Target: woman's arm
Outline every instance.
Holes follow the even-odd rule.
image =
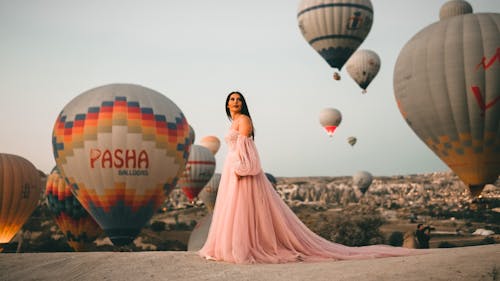
[[[239,120],[238,128],[239,134],[249,137],[251,135],[253,128],[252,122],[250,118],[248,116],[244,115],[243,115],[239,117],[238,122]]]

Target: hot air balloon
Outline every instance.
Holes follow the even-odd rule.
[[[478,196],[486,184],[494,182],[500,173],[500,31],[500,13],[487,13],[475,14],[469,13],[446,18],[426,27],[415,35],[401,50],[394,69],[394,83],[395,97],[401,113],[407,123],[417,135],[442,161],[446,163],[469,188],[472,196]]]
[[[351,136],[347,138],[347,142],[352,146],[354,146],[356,144],[357,140],[357,138],[352,136]]]
[[[200,144],[201,145],[207,148],[215,155],[218,151],[220,147],[221,144],[219,139],[215,136],[206,136],[201,139]]]
[[[276,188],[277,182],[276,178],[271,174],[269,173],[265,173],[265,175],[268,180],[273,186],[275,188]]]
[[[322,126],[323,126],[328,135],[331,137],[333,136],[335,130],[342,120],[342,116],[340,111],[336,109],[332,108],[325,108],[321,110],[319,117],[319,121],[321,125]]]
[[[8,243],[22,227],[37,206],[41,195],[40,188],[41,181],[39,172],[31,162],[24,158],[16,155],[0,153],[0,245]]]
[[[65,236],[70,246],[76,251],[81,251],[85,250],[87,245],[95,240],[102,232],[99,226],[83,207],[72,193],[70,187],[55,168],[51,173],[46,183],[46,188],[45,192],[49,210],[52,212],[59,227]]]
[[[191,144],[188,123],[181,110],[170,99],[155,91],[138,85],[126,84],[111,84],[92,89],[77,96],[65,106],[57,118],[53,132],[53,150],[58,169],[71,186],[72,192],[110,238],[114,245],[121,246],[131,243],[144,225],[157,210],[173,187],[177,179],[185,168]]]
[[[197,251],[201,249],[205,243],[207,238],[211,223],[212,219],[213,213],[208,213],[206,216],[199,220],[194,228],[191,233],[189,237],[187,248],[188,251]]]
[[[184,171],[179,179],[178,184],[179,187],[192,203],[203,188],[212,177],[214,173],[216,165],[216,161],[214,156],[210,150],[200,145],[195,144],[191,148],[188,160]]]
[[[366,193],[368,189],[372,182],[373,179],[372,174],[366,171],[357,171],[352,177],[354,187],[355,186],[364,194]]]
[[[198,196],[203,202],[207,208],[210,213],[213,212],[215,205],[216,198],[219,185],[221,178],[221,174],[219,173],[215,173],[209,181],[201,191]]]
[[[472,6],[467,2],[463,0],[450,0],[441,6],[439,14],[439,18],[442,20],[452,17],[465,14],[472,13],[473,11]]]
[[[361,50],[357,50],[350,58],[347,62],[346,67],[347,71],[353,80],[363,89],[362,93],[366,93],[366,89],[371,82],[379,71],[381,64],[379,56],[375,52],[370,50],[363,49]]]
[[[370,0],[302,0],[299,5],[297,18],[299,27],[302,34],[305,39],[323,58],[332,68],[336,68],[340,71],[343,66],[349,58],[365,39],[371,28],[373,20],[373,8]],[[334,79],[339,80],[340,76],[335,72]]]
[[[189,139],[191,140],[191,144],[194,144],[195,138],[195,132],[191,125],[189,125]]]

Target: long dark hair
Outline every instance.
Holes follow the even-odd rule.
[[[244,97],[241,93],[237,91],[232,91],[234,92],[229,93],[226,99],[225,105],[225,109],[227,117],[232,121],[232,119],[230,111],[228,107],[229,100],[231,95],[233,94],[237,94],[240,96],[242,103],[241,115],[242,114],[243,114],[247,116],[251,119],[252,119],[250,114],[248,108],[246,101]],[[252,123],[252,134],[251,132],[252,139],[254,139],[255,133],[255,129]]]

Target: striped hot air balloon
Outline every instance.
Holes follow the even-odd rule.
[[[115,245],[126,245],[133,241],[144,225],[157,210],[173,187],[184,169],[189,153],[191,142],[188,123],[181,110],[170,99],[155,91],[138,85],[126,84],[111,84],[92,89],[79,95],[65,106],[55,122],[53,133],[53,151],[57,166],[63,176],[70,183],[72,191],[78,200],[97,222]]]
[[[408,124],[425,144],[454,171],[457,175],[468,187],[473,196],[478,196],[486,184],[495,182],[500,173],[500,13],[487,13],[473,14],[466,9],[465,14],[448,17],[426,27],[415,35],[401,50],[394,69],[394,83],[395,97],[401,113]]]
[[[41,193],[40,190],[41,184],[39,172],[31,162],[20,156],[9,154],[0,153],[0,244],[6,244],[11,240],[22,227],[36,208],[39,202]]]
[[[76,251],[84,251],[89,243],[93,242],[102,232],[101,228],[83,207],[77,199],[72,193],[70,187],[55,168],[54,169],[47,179],[45,192],[49,209],[54,216],[56,222],[68,241],[68,244]]]
[[[365,39],[371,29],[373,18],[373,8],[370,0],[302,0],[299,5],[297,18],[299,27],[302,34],[305,39],[323,58],[331,67],[340,70],[355,51]],[[333,77],[337,80],[341,78],[338,74]]]
[[[203,188],[212,177],[215,171],[216,163],[215,157],[210,150],[203,146],[194,144],[191,148],[188,161],[184,171],[178,182],[178,186],[188,198],[192,203]]]

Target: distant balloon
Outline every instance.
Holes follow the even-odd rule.
[[[40,174],[33,164],[24,158],[16,155],[0,153],[0,244],[8,243],[23,226],[38,205],[41,196],[40,179]]]
[[[347,71],[353,80],[363,89],[363,93],[366,93],[366,89],[371,82],[379,71],[381,64],[379,56],[375,52],[368,50],[362,49],[355,52],[347,62],[346,67]]]
[[[169,99],[160,93],[141,86],[129,84],[111,84],[89,90],[76,97],[63,108],[55,123],[53,133],[53,150],[58,169],[71,185],[72,192],[83,206],[92,216],[106,233],[114,244],[119,246],[131,243],[163,202],[185,167],[191,144],[189,136],[189,125],[181,110]]]
[[[360,191],[364,194],[366,193],[373,180],[373,176],[369,172],[365,171],[359,171],[354,174],[352,178],[353,180],[353,184],[358,187]]]
[[[347,142],[352,146],[354,146],[356,144],[357,140],[357,138],[352,136],[347,138]]]
[[[212,177],[208,182],[202,189],[198,196],[203,202],[207,208],[210,213],[213,212],[215,205],[217,194],[218,189],[221,178],[221,174],[219,173],[215,173]]]
[[[333,136],[334,132],[341,122],[342,120],[342,116],[340,111],[336,109],[332,108],[325,108],[321,110],[319,117],[319,121],[321,125],[325,130],[330,137]]]
[[[76,251],[82,251],[86,249],[86,245],[94,241],[102,232],[101,228],[83,207],[72,193],[70,187],[55,168],[51,174],[50,174],[46,183],[46,187],[45,194],[47,199],[48,207],[54,216],[56,222],[68,241],[68,244]]]
[[[190,201],[194,201],[200,192],[212,177],[214,173],[216,165],[216,161],[214,156],[210,150],[200,145],[195,145],[191,146],[191,151],[184,171],[178,182],[180,188]]]
[[[449,166],[468,187],[473,196],[478,196],[486,184],[494,182],[500,173],[500,31],[500,14],[495,13],[469,14],[451,17],[428,26],[416,34],[401,50],[394,69],[394,83],[395,97],[401,113],[408,124],[428,147]]]
[[[371,28],[373,20],[373,8],[370,0],[301,0],[299,5],[297,18],[299,27],[302,34],[305,39],[323,58],[332,68],[336,68],[340,71],[343,66],[349,58],[365,39]],[[335,79],[340,81],[340,76],[336,73]]]
[[[221,144],[219,139],[215,136],[206,136],[201,139],[200,144],[201,145],[207,148],[215,155],[219,149]]]
[[[450,0],[443,5],[441,6],[439,16],[440,20],[443,20],[451,17],[458,16],[471,13],[473,12],[473,8],[472,7],[469,3],[463,0]]]

